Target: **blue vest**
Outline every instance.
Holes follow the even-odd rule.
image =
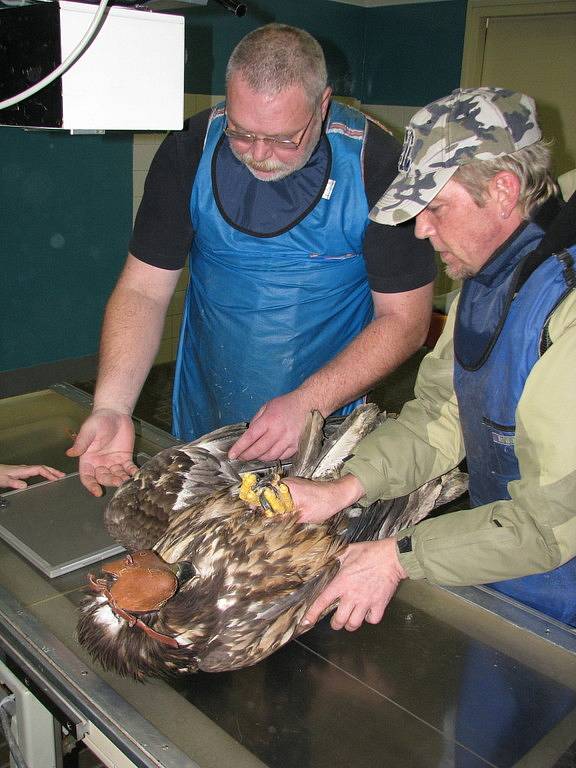
[[[529,254],[537,247],[544,233],[534,224],[528,224],[513,241],[496,254],[474,278],[465,281],[459,302],[454,335],[455,365],[454,381],[467,457],[471,506],[477,506],[509,498],[508,483],[519,478],[519,468],[514,448],[516,408],[531,369],[545,351],[546,325],[551,313],[573,287],[573,272],[562,255],[548,257],[525,278],[531,259]],[[576,625],[576,558],[549,572],[495,583],[490,586],[532,607],[569,624]]]
[[[187,441],[225,424],[249,420],[267,400],[293,390],[347,346],[373,318],[373,305],[361,248],[369,212],[362,176],[362,155],[366,126],[363,114],[334,103],[328,116],[326,132],[332,157],[328,184],[321,188],[306,214],[278,234],[253,235],[221,214],[217,192],[218,176],[225,172],[214,160],[222,139],[225,118],[222,106],[214,109],[209,123],[203,153],[192,190],[190,208],[195,235],[190,255],[190,281],[187,293],[176,367],[173,402],[173,431],[179,438]],[[361,401],[355,401],[338,413],[350,411]]]

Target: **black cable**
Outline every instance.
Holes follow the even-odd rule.
[[[245,4],[240,2],[236,2],[236,0],[216,0],[218,3],[238,17],[241,17],[245,15],[247,8]]]

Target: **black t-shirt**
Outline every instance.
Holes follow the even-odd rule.
[[[189,209],[191,192],[203,148],[210,110],[206,110],[189,119],[182,130],[168,135],[156,153],[145,183],[144,195],[137,214],[130,246],[131,253],[141,261],[156,267],[172,270],[181,269],[185,264],[194,235]],[[369,220],[364,237],[364,255],[370,289],[377,292],[394,293],[416,289],[432,281],[435,275],[434,255],[429,242],[415,239],[413,222],[395,226],[381,225]],[[391,135],[370,120],[364,152],[364,186],[370,209],[396,176],[400,145]]]

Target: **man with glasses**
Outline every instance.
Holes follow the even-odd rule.
[[[322,48],[306,31],[273,23],[248,34],[233,51],[226,73],[226,102],[190,119],[183,131],[171,134],[160,148],[152,164],[137,217],[128,260],[106,310],[94,410],[69,453],[80,456],[80,470],[85,486],[98,495],[100,484],[117,484],[135,470],[132,461],[133,434],[130,414],[157,351],[165,314],[186,258],[190,254],[190,282],[185,303],[174,385],[173,432],[187,441],[225,424],[246,420],[251,426],[230,452],[232,457],[274,459],[293,455],[308,411],[316,409],[326,415],[351,411],[372,385],[399,365],[424,342],[429,322],[434,269],[431,249],[414,238],[412,225],[391,228],[369,223],[368,212],[395,175],[400,147],[388,133],[357,111],[332,101]]]

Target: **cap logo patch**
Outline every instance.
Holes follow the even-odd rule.
[[[412,158],[411,155],[415,140],[415,135],[414,131],[411,127],[407,127],[405,133],[403,148],[398,163],[398,170],[402,173],[406,173],[410,167]]]

